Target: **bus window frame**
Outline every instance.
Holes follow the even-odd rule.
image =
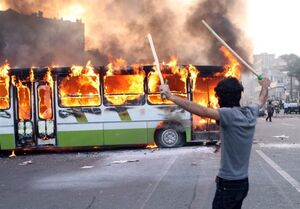
[[[57,92],[57,96],[58,100],[57,103],[60,108],[89,108],[100,107],[103,103],[103,99],[101,93],[102,84],[101,79],[101,75],[102,74],[98,73],[99,79],[99,85],[98,87],[99,93],[98,95],[100,100],[100,104],[99,105],[85,106],[65,106],[61,104],[61,99],[59,91],[59,86],[62,80],[62,78],[64,78],[68,76],[70,74],[63,74],[57,75],[57,84],[56,88]]]
[[[159,103],[161,104],[154,104],[149,101],[149,95],[160,95],[159,90],[158,92],[150,93],[149,94],[148,81],[148,76],[149,78],[148,74],[146,77],[147,81],[146,86],[147,84],[147,93],[146,91],[147,96],[146,101],[148,105],[154,105],[152,106],[161,105],[177,105],[172,102],[171,104]],[[186,99],[189,99],[189,90],[188,88],[189,76],[186,77],[186,83],[185,81],[186,88],[184,89],[186,89],[184,94],[186,95]],[[179,96],[180,92],[176,91],[171,91],[173,95]]]
[[[53,94],[53,90],[50,85],[46,85],[46,81],[45,83],[39,83],[37,87],[37,100],[38,118],[40,120],[53,120],[54,116],[54,106],[53,99],[54,101]],[[40,105],[39,94],[39,87],[41,86],[49,86],[49,87],[51,91],[50,90],[51,97],[50,95],[51,99],[51,106],[52,110],[51,119],[44,119],[40,117],[40,108],[38,107],[40,107],[39,103]]]
[[[0,108],[0,111],[8,110],[11,109],[11,92],[10,91],[12,83],[11,85],[11,79],[9,76],[8,94],[8,104],[9,102],[8,108],[4,109]]]
[[[145,105],[147,101],[146,100],[146,78],[147,76],[145,76],[143,80],[143,94],[140,94],[140,99],[141,101],[142,99],[142,103],[136,104],[126,104],[126,103],[119,105],[113,104],[109,104],[109,103],[105,97],[107,95],[115,96],[122,95],[139,95],[139,94],[107,94],[105,93],[105,89],[103,88],[103,105],[106,107],[118,106],[116,107],[125,106],[134,107],[139,106],[143,106]],[[102,84],[103,82],[103,87],[104,87],[104,79],[105,75],[103,75],[103,79]],[[136,75],[134,74],[125,74],[128,75]],[[146,72],[143,70],[145,74],[146,75]],[[134,99],[133,101],[135,101]]]

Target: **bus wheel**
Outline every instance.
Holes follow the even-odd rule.
[[[161,128],[163,129],[159,129],[156,133],[155,140],[155,142],[158,147],[169,148],[175,147],[179,147],[184,145],[184,138],[182,133],[175,130],[176,129],[170,128]]]

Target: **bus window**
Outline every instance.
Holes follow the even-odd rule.
[[[180,69],[176,69],[178,70],[174,72],[171,70],[168,72],[164,71],[163,76],[164,80],[167,80],[167,84],[168,84],[172,93],[183,98],[187,98],[186,79],[187,81],[187,70],[184,68]],[[161,98],[161,93],[160,95],[159,88],[160,82],[159,77],[156,71],[153,71],[148,74],[148,102],[151,104],[172,104],[174,103],[166,99]]]
[[[89,67],[88,66],[84,68],[79,66],[75,66],[71,68],[71,72],[69,75],[60,78],[59,83],[58,89],[59,95],[59,102],[61,106],[66,107],[90,106],[98,106],[101,104],[100,93],[99,89],[100,85],[99,74],[95,73],[93,68]]]
[[[38,112],[39,118],[45,120],[51,120],[52,118],[52,94],[51,87],[47,85],[42,85],[38,86],[38,102],[39,100]]]
[[[145,75],[143,72],[140,74],[134,74],[130,75],[126,74],[126,75],[121,74],[115,75],[106,75],[104,78],[104,105],[140,105],[144,104],[144,81]]]
[[[18,106],[18,118],[20,121],[29,120],[31,119],[31,99],[30,88],[28,84],[24,84],[20,81],[16,83],[17,92]]]
[[[10,79],[8,73],[9,69],[9,65],[7,64],[0,66],[0,110],[4,110],[9,108],[10,107],[9,96],[9,87]]]
[[[10,107],[9,98],[9,77],[5,78],[0,77],[0,109],[3,110],[8,109]]]

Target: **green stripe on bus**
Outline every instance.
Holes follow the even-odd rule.
[[[72,131],[58,132],[57,135],[57,143],[59,147],[64,147],[83,146],[92,146],[103,145],[103,131],[99,130],[89,130],[85,131]]]
[[[117,130],[110,130],[102,131],[98,130],[86,131],[70,131],[58,132],[57,135],[58,146],[62,147],[83,146],[111,145],[134,144],[147,144],[147,129],[119,129]],[[105,140],[103,140],[103,136]]]
[[[14,134],[1,134],[0,137],[0,150],[13,149],[15,148],[15,143]]]
[[[112,145],[131,144],[147,144],[147,130],[146,128],[142,128],[140,129],[127,129],[109,130],[105,130],[104,133],[104,145]]]
[[[186,134],[186,142],[191,142],[191,127],[187,127],[185,128]]]

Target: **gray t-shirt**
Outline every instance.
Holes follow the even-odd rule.
[[[236,180],[243,179],[248,177],[248,171],[249,161],[251,150],[255,129],[256,121],[259,111],[259,105],[254,105],[250,106],[227,108],[219,108],[220,120],[220,124],[221,152],[221,156],[220,167],[218,175],[220,177],[229,180]]]

